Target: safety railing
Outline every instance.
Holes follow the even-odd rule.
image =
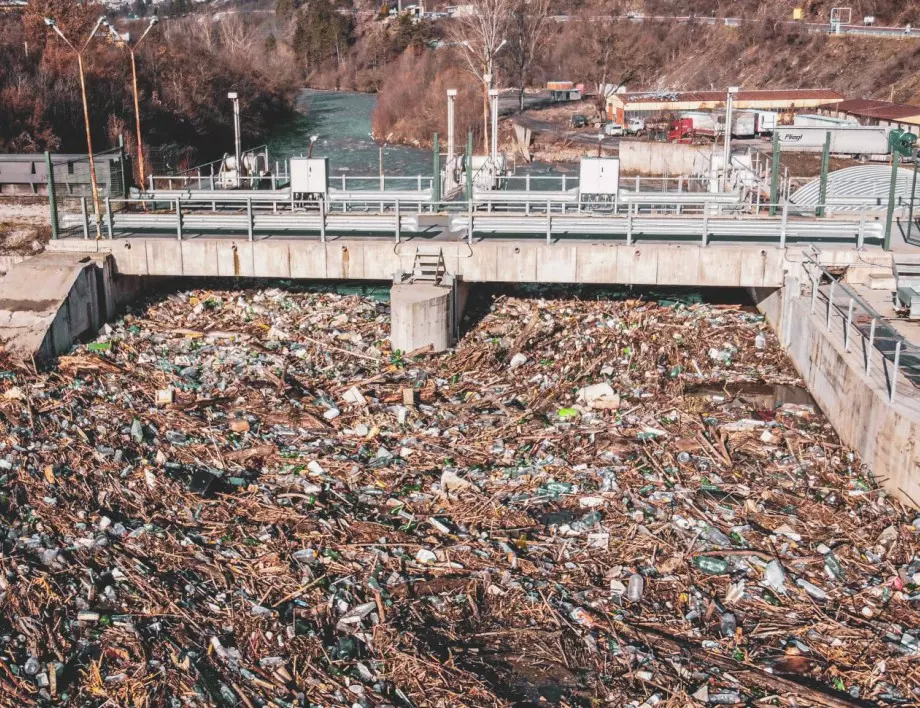
[[[799,216],[786,204],[778,217],[767,217],[768,204],[760,213],[745,211],[745,206],[707,202],[685,205],[681,214],[660,203],[589,201],[573,204],[549,201],[531,204],[528,212],[484,208],[479,202],[455,202],[435,204],[430,201],[386,199],[374,195],[373,199],[340,201],[258,200],[248,195],[244,200],[220,201],[216,196],[209,199],[161,198],[105,199],[101,222],[106,237],[111,239],[134,235],[174,236],[180,240],[190,235],[200,236],[245,234],[252,240],[256,234],[275,235],[319,234],[324,241],[327,232],[365,234],[369,236],[395,236],[397,242],[404,234],[420,232],[420,215],[441,215],[440,228],[472,242],[475,238],[544,236],[548,243],[567,237],[589,237],[624,241],[627,245],[642,240],[696,242],[704,246],[716,241],[772,244],[783,248],[789,242],[848,242],[860,247],[867,241],[882,241],[882,224],[861,219],[815,219],[813,215]],[[84,197],[58,216],[62,229],[71,237],[91,238],[91,203]]]
[[[864,374],[885,391],[888,403],[892,404],[901,396],[917,397],[916,389],[920,386],[920,347],[907,341],[892,325],[850,287],[825,269],[810,256],[806,255],[805,267],[811,281],[810,311],[821,318],[827,331],[835,335],[842,341],[845,352],[857,352],[861,356]]]
[[[400,176],[394,175],[342,175],[330,177],[329,186],[334,189],[338,189],[344,192],[355,191],[378,191],[383,192],[387,190],[414,190],[421,192],[432,188],[433,178],[429,175]]]

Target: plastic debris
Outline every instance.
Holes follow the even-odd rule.
[[[256,288],[233,291],[198,290],[164,295],[114,321],[97,346],[79,345],[44,371],[2,357],[0,367],[0,694],[9,705],[303,706],[756,705],[766,699],[804,706],[851,701],[894,706],[920,702],[911,664],[920,653],[920,537],[918,517],[880,490],[809,399],[762,319],[743,308],[665,298],[606,300],[498,296],[478,304],[483,315],[451,353],[414,356],[388,348],[388,305],[366,296]]]

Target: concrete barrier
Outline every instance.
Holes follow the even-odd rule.
[[[69,257],[59,254],[44,254],[14,266],[0,282],[0,338],[7,350],[25,357],[35,356],[52,357],[69,349],[75,339],[96,331],[105,320],[104,300],[97,275],[97,263],[90,257]]]
[[[625,140],[620,142],[619,158],[622,172],[644,175],[708,175],[712,147],[658,142]]]
[[[106,320],[112,318],[122,305],[136,296],[144,285],[144,279],[116,273],[114,258],[107,254],[67,253],[44,253],[11,266],[9,272],[0,281],[0,341],[7,350],[22,357],[51,358],[70,349],[74,341],[94,334]]]

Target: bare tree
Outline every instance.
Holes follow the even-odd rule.
[[[545,48],[545,42],[550,30],[549,14],[551,5],[549,0],[516,0],[512,8],[508,31],[509,53],[516,75],[520,110],[524,111],[524,93],[531,65]]]
[[[488,94],[493,82],[496,56],[507,40],[506,35],[509,25],[513,0],[472,0],[464,14],[455,16],[449,24],[448,35],[452,42],[458,49],[466,64],[466,68],[483,83],[483,116],[485,153],[489,152],[489,98]]]
[[[595,16],[583,17],[582,50],[585,57],[584,79],[595,88],[597,114],[602,118],[606,115],[607,99],[632,78],[635,73],[633,69],[623,69],[626,63],[620,55],[620,48],[616,32],[616,22],[608,17]]]

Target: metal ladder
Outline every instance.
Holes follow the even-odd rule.
[[[427,282],[435,284],[440,284],[447,274],[445,261],[443,256],[443,252],[440,248],[435,252],[424,252],[420,249],[416,248],[412,270],[410,278],[410,282]]]

